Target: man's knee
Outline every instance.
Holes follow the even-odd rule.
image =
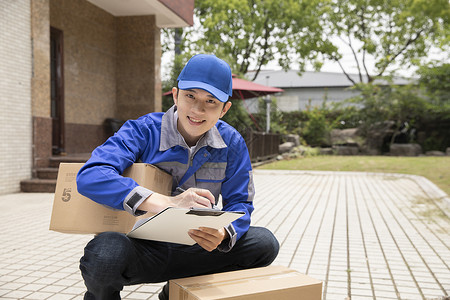
[[[278,241],[271,231],[266,228],[262,227],[250,227],[249,232],[251,236],[252,240],[256,241],[257,252],[260,256],[259,258],[258,267],[268,266],[275,260],[278,254],[279,250],[279,243]]]
[[[266,258],[266,265],[270,265],[276,258],[279,252],[279,243],[278,241],[271,231],[266,228],[261,228],[259,229],[263,231],[263,238],[262,236],[263,244],[263,248],[262,250],[267,253]]]
[[[84,277],[94,278],[99,281],[104,280],[108,280],[112,277],[119,275],[126,266],[128,257],[129,257],[131,249],[131,244],[128,238],[122,234],[114,232],[106,232],[98,235],[86,245],[83,256],[80,261],[80,269]]]

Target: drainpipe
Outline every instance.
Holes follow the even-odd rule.
[[[269,133],[270,129],[270,121],[271,103],[272,101],[269,95],[266,95],[264,99],[264,100],[266,104],[266,133]],[[268,86],[270,76],[267,75],[266,78],[266,86]]]
[[[270,122],[271,104],[272,101],[269,95],[266,95],[264,99],[264,100],[266,104],[266,133],[269,133],[270,129]]]

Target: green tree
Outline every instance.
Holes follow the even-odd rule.
[[[162,82],[162,93],[170,91],[173,87],[177,86],[177,78],[182,69],[185,64],[193,54],[192,47],[189,41],[190,29],[177,28],[173,29],[163,29],[161,32],[162,48],[162,52],[174,52],[174,59],[170,62],[168,77]],[[163,96],[162,103],[162,110],[167,111],[173,104],[172,96]]]
[[[288,67],[293,58],[291,54],[295,53],[293,41],[298,32],[294,31],[294,27],[308,33],[309,38],[320,36],[314,34],[316,29],[321,29],[315,25],[318,21],[316,11],[320,7],[321,1],[313,0],[305,1],[289,0],[196,0],[195,14],[199,20],[200,26],[195,32],[201,36],[195,41],[200,51],[213,53],[229,62],[234,72],[244,75],[251,69],[257,70],[253,75],[253,81],[263,66],[269,62],[278,59],[280,65]]]
[[[411,126],[415,126],[421,115],[426,112],[431,108],[429,103],[420,96],[420,92],[418,87],[413,85],[401,86],[390,84],[382,86],[371,83],[360,83],[355,88],[361,91],[361,94],[349,100],[349,102],[356,103],[359,108],[360,127],[364,134],[372,125],[385,121],[395,121],[397,128],[400,128],[402,124],[407,123]]]
[[[285,69],[292,68],[293,62],[297,62],[301,71],[309,64],[319,70],[324,62],[331,60],[338,63],[342,70],[353,84],[364,81],[373,82],[377,77],[388,75],[399,68],[405,69],[417,64],[428,55],[429,50],[433,47],[442,49],[444,53],[448,53],[450,41],[450,3],[446,0],[197,0],[195,10],[196,26],[183,29],[183,53],[196,53],[200,52],[213,53],[229,62],[234,72],[243,75],[247,74],[249,70],[255,70],[251,79],[255,79],[261,68],[269,62],[276,61]],[[354,64],[359,73],[358,81],[349,76],[348,63],[342,61],[344,49],[338,47],[343,42],[353,54]],[[372,68],[368,61],[372,61],[376,64]]]
[[[419,76],[419,84],[423,87],[426,92],[425,94],[429,97],[430,101],[438,105],[450,106],[450,63],[444,63],[442,64],[437,64],[425,65],[420,68],[418,72]]]
[[[374,81],[377,77],[384,76],[400,67],[404,69],[409,67],[428,55],[428,52],[432,46],[439,47],[444,50],[449,50],[449,30],[450,6],[448,0],[332,0],[326,1],[328,9],[323,11],[322,15],[317,17],[321,20],[316,24],[321,27],[322,37],[316,45],[306,44],[306,50],[302,47],[304,40],[301,34],[296,44],[301,64],[315,60],[318,66],[326,60],[337,62],[342,70],[353,84],[364,81],[364,76],[367,76],[368,83]],[[359,73],[359,80],[355,80],[348,75],[347,65],[342,60],[343,55],[337,44],[339,40],[350,49],[354,59],[354,65]],[[375,64],[372,70],[368,63],[370,57]],[[300,11],[296,13],[300,16]]]
[[[365,137],[373,129],[382,126],[383,122],[388,121],[393,122],[393,129],[394,131],[389,144],[394,143],[401,133],[406,134],[409,142],[417,142],[422,145],[424,151],[433,150],[445,151],[446,148],[450,146],[450,137],[448,134],[450,123],[450,106],[437,104],[430,97],[424,97],[425,93],[418,85],[396,86],[391,84],[382,86],[371,83],[367,84],[362,83],[356,86],[362,94],[348,101],[355,103],[358,110],[353,116],[359,118],[359,125],[360,131]]]

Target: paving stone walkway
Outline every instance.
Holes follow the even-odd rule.
[[[274,264],[287,266],[323,281],[323,299],[450,299],[450,212],[448,196],[423,177],[392,174],[378,174],[341,172],[282,171],[255,170],[256,198],[252,224],[260,226],[266,226],[274,232],[281,245],[280,253]],[[92,237],[87,235],[73,235],[48,231],[53,194],[26,194],[0,195],[0,299],[81,299],[85,289],[78,267],[78,261],[82,254],[84,246]],[[123,299],[156,299],[162,284],[127,286],[122,293]]]
[[[446,297],[450,294],[450,226],[444,193],[433,186],[429,181],[422,177],[385,174],[313,172],[259,171],[256,179],[259,196],[253,219],[256,224],[270,228],[278,238],[282,246],[280,255],[274,263],[287,266],[324,281],[323,299],[438,299]]]

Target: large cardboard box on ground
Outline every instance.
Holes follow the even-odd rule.
[[[50,225],[50,230],[67,233],[95,234],[107,231],[113,231],[127,233],[131,230],[137,219],[137,218],[126,212],[121,210],[114,210],[99,204],[79,194],[77,190],[76,180],[76,176],[83,163],[60,163]],[[124,176],[133,178],[138,184],[160,194],[170,195],[172,184],[172,176],[152,165],[143,163],[136,163],[124,171]],[[149,217],[147,214],[138,218]]]
[[[322,291],[322,282],[318,280],[283,266],[268,266],[270,267],[259,268],[200,276],[171,280],[169,286],[169,290],[170,300],[275,300],[317,300],[321,299]]]

